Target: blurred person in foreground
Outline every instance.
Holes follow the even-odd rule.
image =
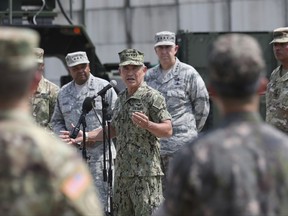
[[[148,70],[145,76],[145,80],[148,85],[161,92],[161,93],[165,98],[168,110],[172,117],[173,136],[160,139],[161,149],[161,158],[162,168],[165,175],[167,174],[169,163],[175,153],[185,145],[197,137],[198,133],[202,130],[208,116],[210,107],[208,91],[203,80],[197,71],[191,66],[182,62],[176,57],[179,47],[176,43],[176,38],[175,33],[167,31],[160,31],[155,36],[155,43],[154,48],[159,60],[159,64]],[[165,176],[162,180],[164,195],[165,197],[165,184],[166,180]]]
[[[114,204],[113,202],[114,212],[116,216],[150,216],[154,209],[158,207],[163,199],[161,181],[162,172],[160,162],[160,152],[159,137],[168,137],[172,135],[171,117],[166,108],[165,99],[161,96],[159,92],[148,86],[144,81],[144,76],[147,70],[144,64],[144,54],[137,50],[133,49],[126,49],[119,53],[120,60],[119,69],[120,75],[127,88],[120,93],[116,102],[111,124],[111,136],[117,138],[117,143],[116,147],[117,155],[115,165]],[[102,140],[102,127],[88,133],[88,141]],[[76,143],[82,140],[81,134],[74,140],[69,138],[69,132],[63,132],[62,138],[65,142],[72,143]]]
[[[286,135],[267,124],[262,120],[258,112],[259,96],[258,92],[262,92],[266,87],[267,81],[263,74],[265,64],[259,44],[253,37],[242,34],[229,34],[221,36],[214,42],[209,54],[209,70],[212,98],[223,116],[222,120],[218,127],[185,146],[172,162],[168,177],[167,197],[154,216],[189,216],[193,215],[214,216],[257,216],[288,215],[287,201],[288,197],[288,139]]]
[[[269,43],[273,45],[273,50],[275,58],[280,62],[280,66],[279,66],[271,73],[270,80],[267,87],[266,96],[266,121],[270,124],[274,126],[288,135],[288,74],[288,27],[283,27],[273,30],[273,40]]]
[[[90,216],[92,215],[103,216],[100,202],[98,199],[96,190],[93,185],[91,176],[86,166],[76,152],[70,147],[63,143],[58,139],[49,134],[41,127],[37,126],[30,113],[31,108],[29,98],[35,91],[42,76],[37,70],[33,48],[37,46],[39,41],[39,35],[34,30],[19,28],[0,27],[0,134],[0,157],[1,163],[0,167],[1,173],[0,194],[0,209],[1,215],[12,216],[25,216],[77,215]]]
[[[32,114],[37,123],[42,126],[52,131],[52,128],[50,123],[56,102],[59,89],[59,87],[55,84],[51,82],[43,76],[45,68],[44,59],[44,50],[41,48],[34,48],[34,52],[37,64],[37,68],[39,73],[41,74],[41,79],[35,92],[31,98],[32,110]]]

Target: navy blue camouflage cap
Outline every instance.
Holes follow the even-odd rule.
[[[40,37],[38,33],[34,30],[26,28],[8,27],[0,27],[0,65],[12,71],[20,71],[28,69],[31,69],[37,65],[36,60],[35,62],[34,48],[38,46]]]
[[[132,65],[144,65],[144,54],[141,52],[135,49],[126,49],[118,53],[120,59],[120,63],[119,66]]]

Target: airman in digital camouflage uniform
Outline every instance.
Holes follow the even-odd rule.
[[[262,92],[266,88],[267,80],[261,73],[264,69],[264,61],[260,47],[256,40],[251,36],[240,34],[221,35],[214,43],[209,54],[209,63],[212,98],[223,115],[222,123],[216,128],[187,145],[172,161],[168,176],[167,196],[159,211],[152,216],[192,216],[196,215],[211,216],[259,216],[288,215],[287,201],[288,197],[288,139],[285,134],[264,123],[258,112],[259,96],[258,92]]]
[[[53,130],[50,123],[56,102],[59,89],[59,87],[55,84],[46,79],[43,75],[44,71],[44,50],[41,48],[34,48],[35,55],[36,59],[36,61],[38,64],[38,72],[41,73],[42,77],[38,85],[38,87],[31,99],[32,107],[32,114],[38,124],[44,127],[49,128],[49,130]]]
[[[288,27],[282,27],[274,30],[273,35],[273,39],[271,42],[276,59],[282,64],[276,68],[271,74],[266,93],[266,121],[270,124],[274,126],[284,132],[288,135],[288,72]]]
[[[60,89],[51,122],[54,133],[60,134],[60,131],[72,131],[73,129],[72,124],[76,125],[82,112],[82,104],[86,97],[91,97],[96,96],[99,91],[109,84],[106,80],[93,76],[90,72],[89,60],[86,53],[82,51],[78,51],[76,52],[68,53],[66,57],[66,62],[71,76],[74,79]],[[103,146],[102,142],[97,145],[89,145],[86,141],[87,147],[87,155],[89,158],[87,161],[90,169],[93,176],[95,185],[99,191],[101,200],[105,209],[108,208],[108,182],[104,182],[103,171],[104,167],[103,152]],[[95,109],[91,110],[86,116],[85,120],[87,125],[86,132],[90,131],[101,126],[102,120],[102,101],[100,96],[95,98]],[[111,112],[113,110],[117,95],[113,88],[106,92],[105,99],[108,104],[107,113]],[[112,142],[112,158],[115,159],[116,155],[115,148]],[[106,145],[106,155],[107,169],[108,167],[108,148]]]
[[[162,167],[166,176],[170,158],[171,159],[174,153],[187,143],[189,143],[196,137],[203,127],[209,114],[209,96],[204,81],[196,70],[191,66],[179,61],[179,59],[175,56],[179,47],[175,43],[175,33],[167,31],[157,32],[155,36],[155,43],[154,48],[159,60],[159,64],[153,68],[149,69],[145,76],[145,80],[148,85],[161,92],[161,93],[165,98],[167,104],[167,108],[172,117],[173,135],[169,138],[163,138],[160,140],[161,146],[161,153]],[[163,189],[165,193],[165,178],[163,178]]]
[[[0,190],[0,209],[1,215],[10,216],[49,216],[53,215],[86,216],[103,216],[100,202],[97,197],[96,189],[93,185],[91,176],[86,165],[74,150],[56,138],[47,133],[44,129],[36,125],[30,113],[29,96],[36,90],[38,83],[41,78],[41,74],[37,73],[36,64],[33,49],[38,45],[39,37],[37,33],[29,29],[5,27],[0,27],[0,91],[0,162],[1,177]]]
[[[119,71],[122,79],[127,88],[119,94],[116,102],[112,120],[111,135],[117,137],[117,143],[116,148],[117,154],[115,166],[115,178],[113,202],[114,214],[118,216],[150,216],[153,210],[160,204],[163,199],[161,181],[162,172],[160,164],[160,152],[159,137],[168,137],[172,135],[171,117],[167,110],[164,97],[156,90],[148,86],[144,81],[144,76],[147,69],[144,65],[144,54],[134,49],[126,49],[119,53],[120,60]],[[99,128],[88,133],[89,141],[102,140],[102,129]],[[69,133],[65,132],[61,138],[68,143],[81,141],[81,135],[75,140],[69,140]]]

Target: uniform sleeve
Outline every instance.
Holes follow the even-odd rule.
[[[266,95],[265,93],[266,107],[266,119],[265,119],[268,123],[272,120],[270,118],[271,112],[271,107],[273,111],[273,108],[272,104],[273,96],[272,89],[273,84],[275,81],[275,76],[277,72],[279,69],[279,67],[278,67],[273,71],[272,72],[270,76],[270,80],[268,84],[267,83]]]
[[[111,118],[112,117],[114,106],[115,108],[115,103],[117,99],[117,95],[114,89],[112,87],[109,91],[108,89],[107,96],[107,100],[109,104],[108,112],[111,114]]]
[[[156,123],[158,123],[162,122],[166,120],[170,120],[171,119],[171,115],[170,114],[167,110],[165,99],[164,97],[159,94],[154,93],[152,97],[151,106],[151,111],[150,116],[152,121]]]
[[[209,99],[209,95],[207,89],[203,80],[199,74],[198,75],[198,71],[194,76],[192,76],[191,84],[189,92],[190,92],[190,98],[192,105],[196,121],[197,129],[199,133],[202,129],[205,123],[209,113],[210,107]]]
[[[53,130],[52,128],[51,121],[54,111],[55,106],[57,101],[58,91],[59,93],[59,88],[56,86],[55,86],[50,89],[49,107],[49,120],[48,127],[52,130]]]
[[[120,104],[120,99],[118,98],[115,102],[114,106],[113,111],[112,117],[111,124],[112,127],[116,128],[115,122],[116,120],[115,121],[116,116],[116,112],[115,111]]]
[[[89,171],[88,167],[79,154],[74,149],[67,145],[55,139],[53,143],[57,142],[56,145],[47,145],[45,150],[42,151],[47,164],[53,177],[53,182],[57,187],[60,194],[59,201],[61,201],[61,207],[63,215],[74,215],[89,216],[93,215],[98,216],[103,216],[103,211],[101,201],[100,203],[98,192],[93,183],[92,177]],[[53,156],[53,160],[51,160],[51,153]],[[48,147],[51,151],[46,151]]]
[[[91,216],[89,215],[102,216],[103,212],[101,201],[100,203],[98,192],[93,183],[93,181],[89,171],[87,167],[84,163],[79,157],[76,160],[73,156],[72,160],[68,160],[62,165],[61,172],[61,177],[60,186],[64,199],[68,200],[67,204],[72,206],[71,208],[76,210],[80,215],[84,215]]]
[[[55,134],[59,134],[61,130],[67,130],[66,126],[65,125],[65,121],[63,115],[61,111],[60,104],[59,99],[60,101],[60,96],[58,93],[58,95],[54,109],[53,116],[52,114],[51,124],[53,131]]]

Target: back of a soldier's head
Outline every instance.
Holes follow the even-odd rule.
[[[208,58],[210,83],[218,94],[223,97],[230,98],[245,98],[255,94],[258,88],[261,75],[264,70],[265,64],[262,53],[262,51],[257,41],[251,36],[243,34],[226,34],[218,37],[213,44]]]
[[[12,100],[16,98],[19,98],[29,91],[29,86],[32,82],[36,69],[37,63],[35,60],[34,52],[34,48],[38,46],[39,40],[39,35],[33,30],[24,28],[6,27],[0,27],[0,77],[1,75],[0,84],[0,98],[1,102],[5,102],[7,100]]]

